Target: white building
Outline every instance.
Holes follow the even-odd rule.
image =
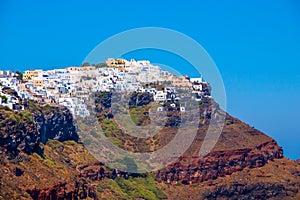
[[[73,115],[75,115],[83,117],[89,116],[90,114],[83,100],[76,98],[69,97],[67,98],[59,98],[59,104],[67,107]]]
[[[167,93],[166,93],[162,91],[157,91],[157,93],[152,97],[154,97],[154,101],[158,102],[161,101],[165,101],[167,98]]]
[[[193,85],[193,89],[195,90],[202,91],[202,84],[198,84],[200,85]]]
[[[198,77],[200,78],[190,78],[190,82],[195,83],[202,83],[203,81],[202,77]]]

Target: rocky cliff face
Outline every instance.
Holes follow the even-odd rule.
[[[0,150],[11,158],[16,157],[21,150],[31,155],[34,152],[41,154],[42,150],[40,147],[40,142],[46,143],[48,139],[54,139],[60,141],[73,140],[78,142],[78,136],[76,127],[71,113],[67,108],[63,107],[40,106],[31,102],[32,105],[28,106],[26,111],[15,112],[7,108],[0,108]]]
[[[36,125],[38,133],[40,134],[41,142],[46,143],[48,139],[54,139],[60,141],[73,140],[77,142],[78,140],[78,136],[76,127],[74,123],[73,117],[69,110],[67,108],[63,107],[59,107],[55,108],[51,108],[51,109],[47,111],[43,110],[43,108],[39,111],[35,111],[33,114],[34,121]]]
[[[31,101],[27,105],[25,111],[15,112],[6,108],[0,108],[0,199],[96,199],[103,195],[109,199],[119,199],[121,194],[133,192],[133,183],[129,181],[134,179],[139,183],[143,182],[146,187],[141,189],[147,194],[157,188],[147,190],[148,175],[129,173],[107,168],[104,163],[95,159],[82,144],[77,143],[78,139],[77,130],[72,116],[68,109],[61,107],[53,107],[46,105],[38,105]],[[298,191],[300,187],[300,164],[299,160],[295,162],[284,158],[282,150],[273,139],[237,119],[227,115],[224,129],[215,146],[208,155],[202,158],[197,156],[205,135],[211,116],[211,102],[204,102],[200,110],[202,114],[198,132],[193,143],[184,155],[164,169],[151,173],[156,179],[150,184],[161,187],[170,199],[300,199],[300,195]],[[176,133],[176,126],[164,127],[164,132],[152,138],[150,143],[129,137],[113,123],[113,116],[109,114],[111,99],[111,94],[107,93],[99,100],[97,110],[101,115],[98,119],[106,119],[107,124],[112,128],[107,130],[111,131],[111,137],[118,138],[139,150],[145,147],[137,145],[147,144],[154,149],[144,148],[149,151],[167,144]],[[142,113],[133,112],[136,118],[144,121],[150,119],[139,117],[146,114],[151,99],[146,95],[132,97],[131,106],[138,109],[141,105],[144,109],[139,109]]]
[[[234,184],[227,186],[222,186],[216,189],[215,191],[205,194],[205,198],[209,200],[216,199],[220,199],[225,198],[245,200],[250,199],[282,199],[293,198],[298,191],[296,188],[286,188],[283,184],[277,183],[270,183],[266,184],[260,183],[256,183],[252,185],[249,185],[241,183],[235,182]]]
[[[176,162],[171,165],[169,165],[166,169],[158,171],[156,174],[157,179],[161,180],[167,183],[178,182],[185,184],[193,184],[215,179],[226,176],[238,171],[241,171],[245,168],[252,168],[261,167],[265,165],[269,160],[279,159],[283,157],[283,153],[282,148],[277,145],[275,141],[271,141],[260,145],[254,148],[250,148],[234,150],[220,151],[215,151],[210,153],[203,158],[197,157],[182,157]]]
[[[21,150],[29,154],[33,152],[40,152],[40,148],[39,144],[40,140],[40,136],[33,121],[30,113],[26,111],[23,111],[19,113],[15,113],[11,110],[7,108],[0,108],[0,152],[6,155],[10,158],[15,158]]]
[[[241,171],[245,168],[255,168],[264,166],[268,162],[277,159],[283,158],[283,153],[282,148],[277,145],[275,141],[271,141],[258,146],[258,147],[251,149],[241,149],[237,150],[213,152],[202,158],[194,156],[195,157],[180,157],[178,161],[168,166],[164,169],[154,172],[155,176],[158,181],[163,181],[170,184],[175,183],[188,184],[186,185],[197,184],[207,181],[216,179],[219,177],[224,177],[238,171]],[[116,170],[108,170],[103,162],[97,162],[92,164],[78,166],[77,169],[80,173],[80,177],[87,178],[93,180],[100,180],[107,178],[115,179],[117,177],[127,178],[132,177],[144,177],[144,174],[129,173]]]
[[[117,177],[122,178],[129,179],[127,178],[146,177],[146,174],[133,173],[123,172],[125,171],[120,171],[116,169],[110,170],[112,169],[107,169],[104,163],[100,162],[96,162],[89,165],[82,165],[77,167],[77,169],[80,173],[80,177],[85,178],[87,178],[94,181],[98,180],[102,180],[106,178],[112,179],[116,179]]]
[[[36,189],[27,189],[27,191],[33,199],[66,199],[71,200],[84,199],[89,198],[94,199],[96,198],[96,194],[94,188],[89,185],[86,181],[77,181],[74,183],[67,183],[65,182],[56,184],[49,187],[47,187]]]
[[[249,168],[247,167],[240,171],[234,172],[233,174],[222,177],[218,177],[217,179],[205,181],[199,184],[186,185],[182,184],[167,184],[161,183],[161,184],[169,199],[184,199],[188,200],[197,199],[246,199],[252,199],[291,200],[298,200],[300,197],[299,191],[300,185],[300,177],[297,173],[300,169],[300,167],[294,162],[285,158],[278,159],[270,160],[263,167]]]

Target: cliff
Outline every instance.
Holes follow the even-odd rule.
[[[299,181],[300,177],[298,173],[300,169],[295,162],[285,158],[274,159],[274,161],[270,161],[262,167],[252,168],[245,168],[232,174],[212,180],[206,181],[202,183],[189,185],[177,184],[170,186],[164,183],[160,183],[161,188],[163,188],[169,199],[185,199],[189,200],[196,199],[273,199],[277,200],[284,199],[292,199],[296,200],[300,198],[299,190],[300,186]]]
[[[77,142],[79,137],[78,138],[77,129],[71,113],[66,107],[53,107],[46,105],[39,107],[33,106],[29,106],[29,111],[31,111],[33,115],[33,119],[40,137],[41,142],[45,144],[48,139],[54,139],[60,141],[73,140]]]
[[[212,115],[212,105],[216,103],[211,99],[205,98],[200,106],[201,119],[199,124],[199,128],[193,143],[183,156],[179,157],[177,161],[160,170],[153,173],[157,180],[161,185],[170,199],[206,199],[239,198],[243,199],[256,198],[265,198],[272,199],[283,198],[297,199],[299,194],[298,189],[300,180],[298,174],[299,168],[294,161],[285,166],[288,170],[282,173],[284,177],[281,182],[275,178],[277,176],[276,169],[284,164],[279,160],[284,160],[282,148],[270,137],[226,113],[225,125],[218,141],[212,151],[202,158],[197,156],[204,139],[207,130],[209,126],[209,120],[213,117],[217,118],[219,113],[225,113],[217,107],[216,114]],[[168,125],[154,137],[145,139],[138,139],[128,135],[121,129],[115,129],[113,136],[121,141],[121,147],[125,149],[140,152],[144,152],[158,149],[168,143],[174,136],[181,121],[175,121],[171,119],[181,116],[175,110],[166,121]],[[132,103],[130,113],[133,121],[138,125],[143,125],[149,120],[145,115],[149,109],[148,105],[151,100],[145,96],[143,100],[145,104],[137,106]],[[84,176],[91,179],[102,177],[106,173],[102,170],[85,171]],[[110,105],[107,103],[105,107],[100,105],[101,109],[99,116],[110,113]],[[206,191],[199,190],[197,185],[214,185]],[[227,182],[231,182],[228,186],[223,183],[218,185],[218,180],[227,178]],[[201,193],[198,197],[191,195],[194,191],[195,186]],[[244,173],[249,170],[254,173],[255,179],[251,179],[249,174]],[[235,177],[247,177],[250,181],[241,181]],[[105,121],[115,125],[113,116]],[[259,173],[265,174],[268,170],[272,172],[267,175],[260,175]],[[268,182],[264,182],[265,176],[269,177]],[[103,118],[99,117],[100,123]],[[180,186],[184,188],[182,192]],[[289,182],[285,180],[294,180]],[[143,146],[139,146],[142,142]]]
[[[31,154],[35,152],[42,155],[41,143],[45,144],[48,139],[54,139],[60,141],[73,140],[78,142],[78,136],[76,127],[73,120],[73,116],[67,108],[63,107],[52,107],[48,105],[38,105],[31,100],[26,107],[26,110],[15,112],[5,107],[0,109],[0,150],[11,158],[15,157],[21,151]]]
[[[39,144],[40,140],[40,136],[33,121],[31,113],[27,111],[23,111],[16,113],[10,109],[3,107],[5,108],[0,108],[0,148],[1,154],[5,154],[10,158],[15,158],[21,150],[29,154],[33,152],[40,152],[40,148]]]
[[[254,148],[241,149],[235,150],[219,151],[215,151],[210,153],[203,158],[195,157],[180,157],[178,161],[166,167],[166,169],[158,171],[156,174],[157,179],[164,181],[168,183],[174,182],[178,183],[179,182],[183,184],[193,184],[215,179],[226,176],[238,171],[241,171],[245,168],[253,168],[262,167],[270,161],[277,159],[283,158],[283,153],[281,148],[277,145],[275,141],[271,141],[260,145]]]
[[[38,188],[31,189],[27,189],[26,192],[28,192],[33,199],[68,199],[72,200],[81,199],[86,199],[88,198],[95,199],[96,197],[95,191],[93,187],[92,187],[84,181],[74,181],[76,182],[70,184],[65,182],[54,185],[49,187],[37,189]]]
[[[73,140],[78,141],[77,129],[74,125],[73,119],[68,109],[61,107],[53,107],[45,105],[40,105],[31,101],[26,105],[26,110],[15,112],[5,107],[0,108],[0,149],[1,153],[0,162],[1,173],[0,180],[0,199],[28,199],[31,197],[34,199],[61,199],[62,197],[72,199],[79,199],[76,197],[93,196],[92,191],[85,182],[78,180],[55,180],[59,174],[55,173],[55,167],[54,162],[50,160],[44,152],[48,147],[43,145],[50,139],[55,139],[60,141]],[[52,165],[45,166],[44,160]],[[47,186],[44,184],[47,180]]]
[[[173,163],[158,171],[146,174],[127,173],[106,167],[104,163],[95,159],[84,146],[79,139],[78,132],[90,130],[89,126],[81,126],[81,130],[77,130],[72,115],[66,108],[39,104],[30,101],[25,103],[26,110],[17,112],[4,108],[0,108],[0,199],[161,199],[300,199],[300,162],[284,158],[282,149],[274,140],[263,133],[227,114],[224,128],[215,146],[210,153],[203,157],[196,156],[204,140],[210,117],[214,117],[211,110],[213,101],[206,99],[200,107],[201,115],[198,131],[193,143],[187,151]],[[96,100],[99,123],[105,127],[105,134],[120,147],[137,152],[144,152],[156,150],[167,144],[175,136],[180,120],[175,123],[173,119],[181,116],[175,111],[169,118],[167,125],[154,137],[143,139],[136,138],[128,135],[122,127],[118,127],[110,110],[111,102],[111,93],[100,94]],[[153,104],[152,99],[147,95],[136,95],[131,98],[130,113],[134,122],[139,126],[143,126],[149,122],[149,109]]]

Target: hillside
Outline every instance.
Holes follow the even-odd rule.
[[[145,174],[130,173],[108,168],[103,161],[95,159],[85,147],[79,133],[85,131],[90,127],[84,126],[75,127],[76,121],[65,107],[56,107],[29,102],[25,111],[15,112],[6,108],[0,108],[0,149],[1,153],[0,162],[0,199],[300,199],[300,163],[284,158],[282,148],[277,145],[276,141],[250,126],[227,114],[224,128],[214,149],[204,157],[197,156],[209,124],[210,115],[206,115],[201,122],[193,144],[177,161],[160,170]],[[114,143],[122,148],[137,152],[146,152],[158,149],[168,143],[175,136],[178,126],[179,113],[170,115],[166,122],[165,128],[155,136],[145,139],[141,139],[128,135],[122,127],[118,127],[110,109],[109,94],[99,94],[96,109],[98,116],[99,122],[106,130],[105,134]],[[146,113],[153,104],[146,94],[141,94],[144,103],[130,107],[130,113],[134,121],[141,126],[150,122]],[[207,100],[200,108],[210,111],[211,105],[215,102]]]

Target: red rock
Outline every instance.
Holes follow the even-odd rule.
[[[270,141],[258,146],[258,147],[251,149],[242,149],[223,151],[218,151],[212,152],[203,158],[192,156],[194,157],[181,157],[178,162],[168,166],[164,169],[156,172],[156,177],[161,180],[167,182],[171,182],[178,181],[184,183],[182,184],[198,183],[209,180],[215,179],[221,176],[229,175],[235,172],[240,171],[247,167],[250,168],[262,167],[270,160],[277,158],[282,158],[283,156],[281,147],[279,147],[275,141]],[[189,160],[188,165],[186,164],[186,160]]]

